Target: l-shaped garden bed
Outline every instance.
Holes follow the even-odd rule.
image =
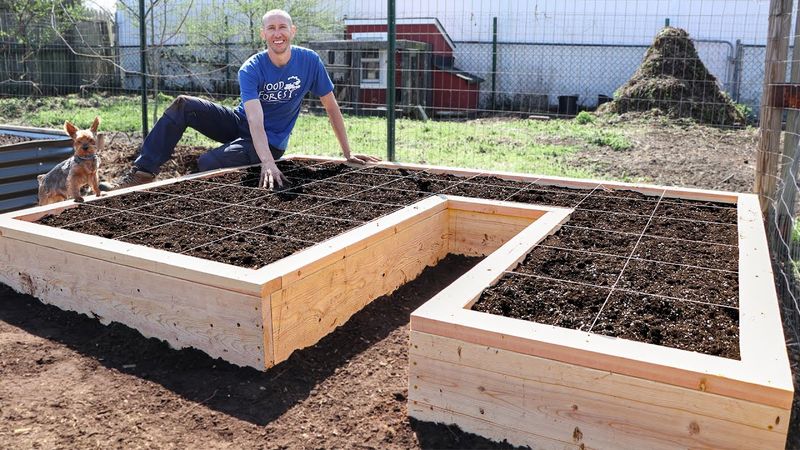
[[[549,447],[663,447],[686,446],[783,448],[793,393],[760,214],[754,197],[749,195],[392,164],[359,168],[316,158],[279,162],[294,187],[278,194],[255,188],[258,173],[247,169],[218,171],[121,191],[78,205],[68,202],[0,215],[0,281],[59,307],[126,324],[178,347],[194,347],[237,364],[266,370],[301,348],[312,345],[378,296],[391,292],[449,253],[490,256],[412,315],[409,414],[420,419],[459,424],[465,430],[513,443]]]

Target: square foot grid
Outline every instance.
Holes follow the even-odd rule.
[[[682,218],[667,219],[653,216],[662,203],[647,200],[612,197],[614,203],[622,202],[633,215],[603,210],[610,203],[604,198],[594,202],[590,194],[581,204],[593,206],[586,209],[577,208],[569,222],[531,251],[521,263],[503,276],[496,285],[485,290],[471,309],[547,324],[735,359],[739,358],[738,247],[729,244],[736,236],[736,223],[696,221]],[[645,202],[651,216],[646,216],[633,209]],[[683,233],[675,238],[668,226],[675,222]],[[683,201],[675,204],[694,211],[692,204]],[[728,208],[713,206],[715,213]],[[701,210],[704,215],[709,205],[702,204]],[[731,212],[722,211],[722,221]]]
[[[614,286],[629,255],[633,262],[671,263],[676,267],[686,266],[735,272],[738,266],[735,205],[666,198],[599,186],[592,189],[580,189],[480,175],[457,175],[418,170],[350,166],[333,162],[290,160],[277,163],[290,181],[290,187],[278,193],[256,187],[261,169],[254,167],[160,186],[130,193],[98,199],[37,220],[42,224],[204,257],[199,249],[210,249],[248,237],[255,239],[247,248],[263,250],[263,242],[275,243],[277,237],[291,242],[286,248],[319,242],[438,193],[535,204],[576,208],[567,224],[542,243],[541,251],[530,255],[537,260],[530,270],[532,274],[600,286]],[[224,257],[224,252],[210,251],[206,258],[248,267],[269,259],[255,254],[252,259]],[[634,290],[638,285],[629,275],[619,281]],[[558,267],[573,265],[577,273],[560,273]],[[659,290],[649,287],[642,292],[662,294]],[[187,234],[171,238],[170,233]]]

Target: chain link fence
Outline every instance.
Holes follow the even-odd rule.
[[[501,12],[492,2],[473,1],[463,13],[444,2],[401,2],[398,11],[398,36],[399,40],[427,43],[431,48],[400,48],[398,60],[398,106],[407,117],[421,108],[428,116],[439,118],[488,116],[509,113],[539,113],[572,116],[582,109],[592,109],[609,100],[637,69],[656,33],[673,15],[673,24],[687,23],[699,56],[722,90],[757,114],[763,76],[763,47],[740,43],[754,40],[759,25],[746,17],[759,12],[764,20],[764,1],[737,11],[718,22],[729,22],[727,29],[701,9],[681,8],[639,14],[630,31],[624,31],[622,21],[632,13],[603,6],[602,15],[594,21],[582,10],[532,9],[524,2],[510,2],[510,9]],[[0,70],[0,95],[54,95],[91,90],[134,94],[142,88],[140,24],[144,26],[147,85],[151,98],[158,92],[200,94],[215,97],[238,95],[236,72],[246,58],[263,46],[255,29],[266,6],[281,6],[280,1],[255,5],[235,0],[145,0],[145,19],[140,21],[137,0],[124,0],[113,11],[90,9],[75,11],[56,1],[23,27],[25,14],[0,11],[0,39],[4,58]],[[296,2],[301,30],[297,43],[316,46],[330,58],[338,56],[340,63],[353,64],[353,49],[324,50],[326,41],[342,40],[376,42],[386,39],[386,10],[364,1]],[[368,71],[369,57],[358,70],[330,69],[342,89],[340,101],[360,106],[364,113],[385,111],[385,81],[388,62],[384,50],[375,50],[375,70]],[[573,23],[569,31],[558,31],[557,26],[574,22],[593,25],[590,32],[579,33]],[[599,29],[595,22],[605,20],[614,26],[609,30]],[[536,25],[533,32],[524,27],[526,19]],[[635,9],[644,9],[643,2],[633,2]],[[736,28],[737,20],[749,26]],[[312,23],[300,21],[307,16]]]
[[[200,95],[234,107],[239,101],[237,70],[248,57],[265,47],[258,30],[262,14],[271,7],[288,8],[299,30],[295,43],[316,50],[336,85],[334,93],[346,116],[354,151],[385,155],[387,145],[394,145],[396,160],[568,176],[637,179],[612,162],[632,147],[652,145],[647,136],[664,130],[627,128],[622,118],[605,128],[580,128],[572,118],[584,110],[592,111],[624,96],[644,104],[665,104],[680,112],[696,104],[735,109],[741,121],[713,119],[704,123],[719,142],[710,142],[703,166],[682,166],[678,158],[660,160],[677,176],[659,180],[659,169],[641,176],[679,185],[695,171],[711,173],[728,155],[712,153],[727,140],[757,123],[763,99],[769,0],[752,0],[679,2],[667,0],[561,2],[557,1],[413,0],[396,2],[396,56],[388,53],[387,3],[364,0],[302,1],[187,0],[55,1],[33,2],[31,9],[0,0],[0,122],[53,127],[84,110],[101,107],[125,117],[111,125],[132,134],[153,124],[176,94]],[[800,352],[800,236],[797,226],[798,137],[790,109],[779,170],[772,174],[779,188],[769,199],[768,238],[783,306],[788,344],[796,366]],[[679,48],[679,55],[661,55],[665,65],[682,64],[683,72],[663,78],[679,81],[649,96],[628,83],[643,68],[654,40],[667,25],[686,30],[702,66],[713,78],[703,78],[689,48]],[[309,97],[290,145],[292,153],[336,155],[340,153],[317,99]],[[705,83],[703,89],[725,93],[721,98],[702,94],[689,98],[669,97],[691,83]],[[385,119],[390,108],[399,115],[394,142],[390,142]],[[396,104],[388,104],[390,67],[396,77]],[[753,164],[755,148],[747,148],[738,163]],[[588,165],[577,167],[583,150],[594,154]],[[747,190],[752,186],[752,168],[745,182],[730,189]],[[671,142],[675,154],[689,151],[682,141]],[[786,82],[796,61],[788,57]],[[697,186],[729,188],[717,181],[704,185]],[[702,134],[686,146],[709,140]],[[69,104],[71,97],[85,101]]]

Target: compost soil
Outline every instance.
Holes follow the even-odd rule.
[[[625,113],[632,111],[649,111],[655,108],[671,118],[690,118],[702,123],[719,126],[743,125],[746,119],[736,108],[732,100],[722,92],[716,78],[707,69],[698,55],[693,42],[685,30],[672,27],[664,27],[658,34],[646,53],[643,61],[631,78],[619,88],[613,101],[601,105],[599,112]]]

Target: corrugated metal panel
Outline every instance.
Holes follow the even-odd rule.
[[[37,175],[46,173],[57,164],[70,156],[73,152],[71,141],[62,131],[49,129],[7,126],[0,126],[0,134],[5,134],[29,138],[34,140],[4,146],[0,146],[0,212],[9,211],[35,205],[38,201],[37,196],[38,186]]]

